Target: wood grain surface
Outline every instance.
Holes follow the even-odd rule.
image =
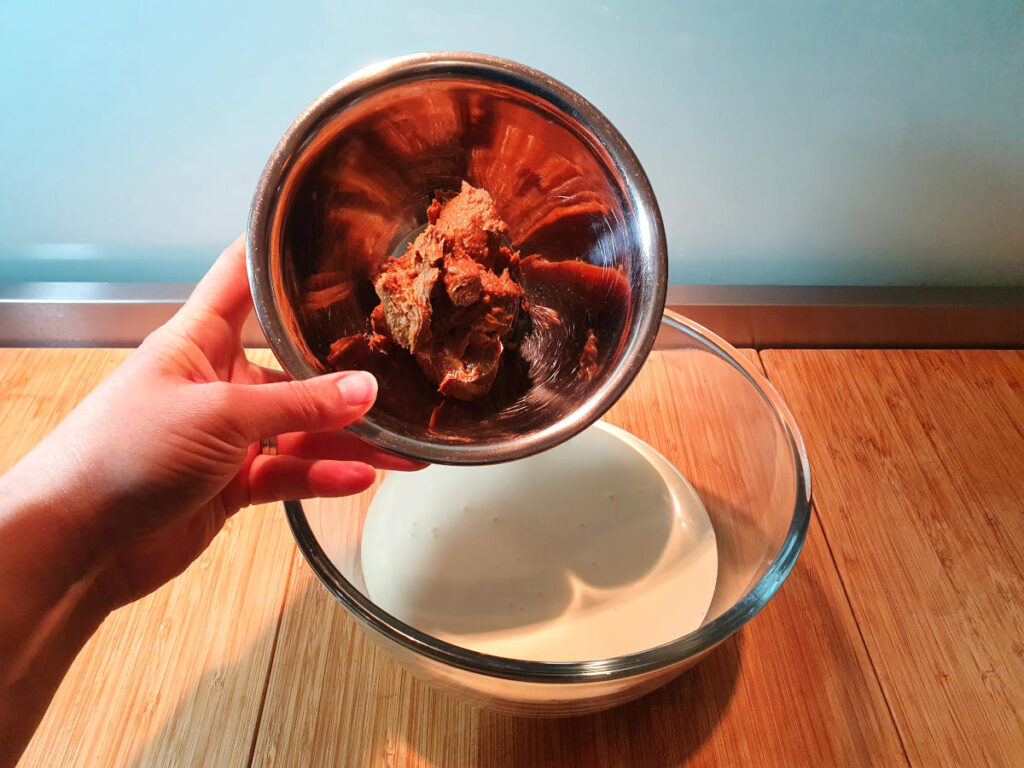
[[[1024,765],[1024,656],[1020,629],[1024,624],[1024,354],[994,352],[767,352],[761,355],[809,442],[817,507],[801,557],[789,579],[760,615],[695,668],[660,691],[608,713],[563,720],[519,719],[482,711],[433,691],[403,672],[372,644],[319,584],[296,551],[278,505],[244,510],[186,574],[144,600],[113,614],[77,659],[19,766],[496,766],[869,765]],[[0,350],[0,472],[24,453],[127,353],[120,350]],[[711,451],[717,460],[689,469],[697,483],[717,487],[743,464],[743,454],[716,442],[687,445],[667,400],[649,401],[667,382],[642,379],[609,418],[636,430],[664,428],[651,442],[680,462]],[[689,410],[685,419],[722,419],[729,394],[711,385],[704,414]],[[648,371],[656,377],[688,376],[682,364],[665,360]]]
[[[1024,351],[876,351],[768,351],[761,354],[770,376],[790,406],[807,441],[814,476],[816,504],[859,623],[912,764],[925,766],[1024,765]]]

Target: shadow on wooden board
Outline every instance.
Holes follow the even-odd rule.
[[[342,692],[291,681],[282,683],[293,697],[317,696],[315,722],[268,723],[273,706],[266,707],[260,727],[299,734],[319,742],[312,764],[336,766],[405,765],[436,768],[490,768],[500,766],[578,766],[635,765],[656,768],[675,766],[703,745],[727,709],[739,673],[743,638],[737,634],[676,680],[638,700],[596,715],[557,719],[520,718],[477,709],[420,683],[369,643],[357,656],[373,673],[353,672],[362,684],[355,697],[379,720],[372,735],[323,725],[349,719]],[[128,765],[135,768],[163,765],[187,765],[203,758],[191,751],[195,734],[207,727],[195,721],[191,705],[192,693],[185,694],[174,712]],[[231,766],[307,766],[310,753],[299,754],[287,744],[268,743],[265,737],[254,754],[232,756]],[[344,610],[316,584],[291,599],[282,618],[282,627],[296,618],[290,612],[304,613],[311,602],[340,613]],[[447,722],[448,733],[440,733],[437,723],[426,723],[414,713],[434,713]],[[206,676],[230,677],[238,663],[207,671]],[[365,640],[360,629],[354,628],[357,648]],[[351,647],[337,647],[337,658],[350,653]],[[355,622],[347,616],[331,618],[350,624]],[[394,701],[399,690],[404,701]]]
[[[727,709],[734,692],[741,664],[743,636],[736,634],[676,680],[640,699],[602,713],[565,719],[518,718],[490,713],[482,714],[476,765],[482,768],[496,768],[500,766],[643,766],[647,768],[667,768],[680,765],[696,752],[714,731]],[[445,765],[445,755],[429,755],[436,767]]]

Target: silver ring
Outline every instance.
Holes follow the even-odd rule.
[[[262,439],[261,442],[260,449],[262,454],[273,456],[278,455],[277,442],[277,436],[272,436]]]

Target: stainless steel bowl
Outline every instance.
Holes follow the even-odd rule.
[[[366,361],[381,383],[378,404],[353,430],[369,442],[396,453],[436,463],[483,464],[520,458],[560,444],[599,418],[624,392],[650,353],[664,306],[667,269],[666,245],[660,213],[646,175],[625,140],[595,107],[560,82],[518,63],[479,54],[440,52],[393,59],[355,74],[321,96],[289,127],[266,165],[253,200],[247,238],[249,275],[257,314],[272,349],[291,376],[304,379],[332,369],[326,359],[331,342],[364,329],[375,300],[371,279],[387,257],[399,254],[425,224],[427,207],[437,191],[457,190],[463,179],[488,191],[509,227],[509,246],[541,257],[523,283],[535,319],[555,312],[561,321],[533,332],[528,354],[503,356],[507,383],[476,404],[446,403],[444,429],[430,425],[441,398],[409,359]],[[579,376],[581,351],[591,330],[597,338],[598,360],[591,378]]]

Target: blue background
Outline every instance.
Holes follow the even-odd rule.
[[[669,4],[613,2],[415,3],[294,1],[272,7],[240,2],[92,2],[0,1],[0,280],[193,280],[242,228],[258,173],[282,131],[310,100],[353,70],[384,57],[431,49],[471,49],[515,58],[563,80],[602,108],[632,144],[652,179],[666,221],[674,284],[1024,284],[1024,6],[1019,2],[770,1]]]

